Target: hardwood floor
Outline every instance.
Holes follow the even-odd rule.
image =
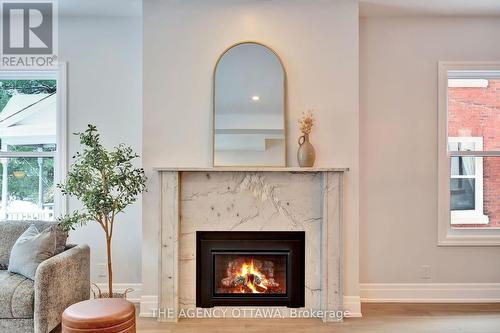
[[[160,323],[150,318],[137,318],[137,333],[236,333],[240,332],[259,333],[309,333],[324,333],[328,332],[343,333],[471,333],[500,333],[500,304],[376,304],[368,304],[362,305],[363,318],[350,318],[341,323],[324,324],[318,319],[211,319],[191,319],[181,320],[176,324]]]

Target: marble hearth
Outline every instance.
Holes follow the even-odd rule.
[[[196,308],[196,231],[305,231],[305,309],[336,311],[342,311],[342,199],[343,173],[348,169],[332,168],[208,168],[204,169],[182,168],[158,168],[161,178],[161,245],[159,263],[159,309],[172,309],[176,314],[183,309]],[[177,315],[170,318],[160,318],[167,321],[176,321]],[[287,316],[288,309],[282,308],[283,316]]]

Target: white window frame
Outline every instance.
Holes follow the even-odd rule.
[[[495,156],[500,156],[500,152],[490,151],[468,151],[452,152],[448,151],[448,125],[447,121],[448,111],[448,78],[460,79],[484,77],[487,78],[500,77],[500,62],[439,62],[438,65],[438,246],[500,246],[500,228],[481,228],[477,227],[465,228],[453,228],[452,223],[452,215],[450,211],[450,158],[453,156],[467,156],[480,157],[482,163],[482,157]]]
[[[54,184],[62,183],[66,178],[67,166],[67,68],[66,63],[60,62],[56,70],[35,70],[37,71],[3,70],[0,71],[0,80],[21,80],[25,79],[56,80],[57,84],[56,137],[56,151],[52,152],[4,152],[0,151],[0,158],[38,157],[50,157],[54,158]],[[67,213],[67,199],[62,195],[58,189],[54,190],[54,218]]]
[[[450,174],[450,179],[459,179],[461,178],[466,179],[473,178],[475,181],[475,193],[475,210],[456,210],[450,211],[450,223],[453,225],[464,225],[488,224],[489,220],[488,216],[484,215],[483,210],[483,157],[476,157],[474,161],[475,163],[475,172],[473,176],[454,176]],[[474,143],[475,150],[479,151],[483,150],[483,137],[448,137],[448,142],[461,143]]]

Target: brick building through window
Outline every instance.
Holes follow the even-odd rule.
[[[500,79],[449,79],[448,84],[448,140],[449,150],[464,151],[471,150],[500,151]],[[453,227],[500,227],[500,157],[451,157],[450,192],[450,205]]]

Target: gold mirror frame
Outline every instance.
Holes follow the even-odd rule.
[[[283,61],[277,52],[269,46],[261,42],[251,40],[247,40],[233,44],[225,49],[218,58],[214,67],[212,78],[212,167],[245,167],[242,165],[229,165],[219,166],[215,165],[215,110],[216,112],[215,97],[216,91],[215,86],[216,74],[219,63],[226,53],[233,48],[243,44],[254,44],[262,46],[271,51],[277,58],[282,68],[284,77],[283,84],[283,116],[284,148],[284,159],[282,167],[287,167],[287,130],[286,126],[288,105],[287,100],[287,73]],[[275,167],[277,166],[263,165],[252,165],[252,167]]]

